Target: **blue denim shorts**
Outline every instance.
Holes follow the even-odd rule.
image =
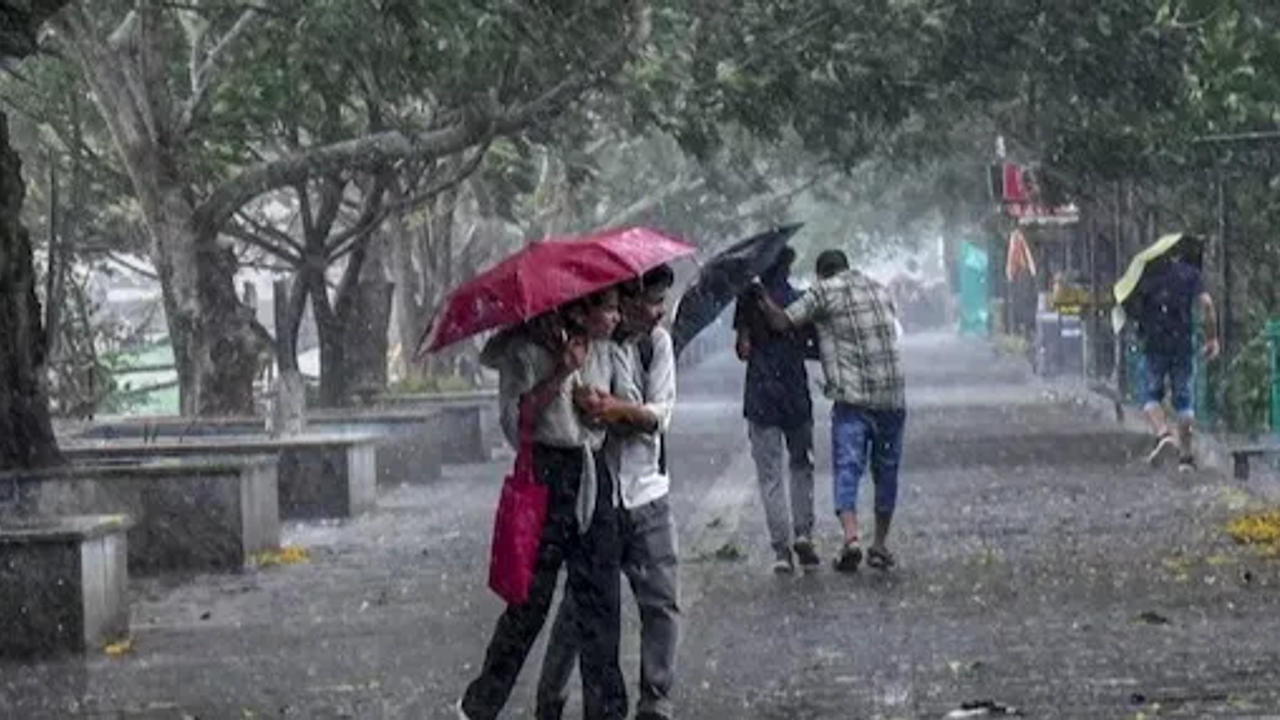
[[[902,456],[906,414],[905,409],[871,409],[837,402],[832,411],[832,444],[834,505],[836,513],[856,511],[858,488],[862,474],[869,465],[875,485],[875,513],[880,514],[892,514],[896,506],[899,468]]]
[[[1172,398],[1173,409],[1181,416],[1190,418],[1194,416],[1192,389],[1193,365],[1191,352],[1171,353],[1146,351],[1144,357],[1146,366],[1145,379],[1145,408],[1149,410],[1161,405],[1164,402],[1167,378]]]

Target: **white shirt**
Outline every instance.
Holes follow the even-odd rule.
[[[591,450],[598,450],[604,442],[605,430],[584,421],[576,410],[572,395],[574,387],[579,384],[591,385],[610,392],[626,391],[615,382],[617,346],[610,340],[592,340],[583,367],[568,377],[562,384],[557,394],[542,412],[536,423],[533,438],[535,442],[560,447],[588,446]],[[505,435],[514,449],[519,449],[518,422],[521,397],[555,372],[556,359],[548,350],[518,333],[492,338],[482,354],[482,362],[500,370],[499,391],[500,422]]]
[[[647,372],[643,364],[638,341],[632,338],[617,347],[617,376],[634,378],[634,382],[618,382],[620,399],[641,405],[657,417],[659,426],[656,433],[623,430],[611,432],[606,443],[606,460],[619,488],[623,507],[630,510],[667,496],[670,485],[669,475],[661,468],[662,438],[669,428],[676,399],[676,366],[672,338],[666,329],[657,326],[651,333],[653,352]]]

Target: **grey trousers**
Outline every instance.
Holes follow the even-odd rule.
[[[639,609],[641,662],[638,713],[650,713],[667,718],[672,718],[671,695],[675,676],[680,614],[677,533],[667,497],[663,497],[645,505],[619,513],[619,538],[622,545],[622,570],[628,579]],[[572,597],[567,593],[561,602],[549,639],[537,690],[536,720],[558,720],[562,715],[568,696],[568,687],[574,665],[578,661],[580,641],[576,636],[573,615],[576,611]]]
[[[814,525],[814,490],[813,425],[809,423],[787,430],[777,427],[749,423],[749,436],[772,546],[776,552],[789,548],[793,537],[810,536]],[[790,488],[789,499],[783,476],[783,450],[784,442],[789,460]]]

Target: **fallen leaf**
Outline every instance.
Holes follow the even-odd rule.
[[[250,559],[250,563],[260,568],[300,564],[310,561],[310,554],[306,549],[296,545],[283,547],[278,550],[272,550],[262,551],[253,555]]]
[[[106,645],[103,649],[106,655],[113,657],[120,657],[131,652],[133,648],[133,639],[130,637]]]

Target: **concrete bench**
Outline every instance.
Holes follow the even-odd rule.
[[[490,390],[451,394],[418,394],[384,395],[378,397],[374,406],[366,408],[353,408],[347,411],[363,418],[394,417],[398,415],[432,413],[439,422],[431,428],[431,436],[438,439],[441,450],[441,461],[446,464],[463,464],[490,461],[493,447],[504,444],[498,416],[497,393]],[[324,419],[325,413],[314,413],[315,417]]]
[[[281,519],[352,518],[376,507],[376,477],[375,448],[381,436],[356,433],[328,433],[277,438],[213,435],[183,438],[163,437],[153,442],[130,440],[119,442],[63,443],[63,455],[71,460],[97,462],[124,459],[185,458],[219,459],[225,463],[228,459],[259,456],[274,457],[277,462],[278,512]]]
[[[306,418],[307,432],[336,436],[377,435],[375,459],[378,482],[384,485],[431,482],[440,478],[442,464],[486,462],[490,459],[492,447],[501,441],[495,400],[484,396],[473,398],[468,396],[437,403],[413,400],[378,406],[312,411]],[[171,416],[121,419],[77,427],[64,425],[63,437],[70,441],[93,440],[127,440],[149,442],[170,438],[188,441],[194,438],[267,436],[263,434],[263,420],[255,418],[183,418]]]
[[[169,571],[223,571],[240,569],[254,553],[278,548],[280,535],[275,461],[268,457],[245,457],[240,462],[203,458],[198,462],[175,460],[149,462],[117,456],[110,464],[85,465],[83,459],[73,460],[71,465],[35,471],[19,471],[0,476],[0,483],[13,482],[17,489],[16,514],[27,517],[113,513],[129,515],[135,522],[129,533],[128,558],[130,572],[143,576]]]
[[[92,650],[127,636],[129,625],[126,550],[126,533],[133,524],[128,517],[116,515],[37,518],[0,518],[0,659],[23,659]]]
[[[433,463],[431,479],[438,479],[441,464],[463,464],[486,462],[491,459],[491,448],[497,438],[494,431],[498,426],[496,406],[472,403],[459,403],[427,406],[406,405],[375,408],[353,408],[340,411],[318,411],[307,416],[308,427],[320,432],[368,432],[373,429],[381,430],[405,441],[388,443],[383,453],[390,457],[418,458],[427,463]],[[420,475],[423,467],[419,465],[416,475]],[[419,482],[408,477],[407,482]]]
[[[1228,446],[1228,452],[1232,455],[1234,477],[1239,480],[1248,480],[1250,476],[1250,462],[1251,458],[1276,454],[1280,454],[1280,444],[1256,443]]]

